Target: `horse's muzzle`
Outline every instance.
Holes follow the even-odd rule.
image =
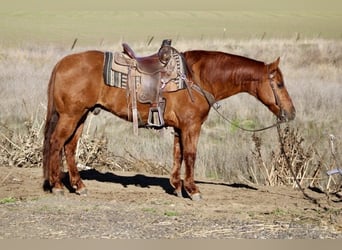
[[[296,115],[296,111],[295,108],[293,108],[289,111],[285,110],[281,110],[279,117],[278,117],[281,122],[286,122],[290,121],[294,119]]]

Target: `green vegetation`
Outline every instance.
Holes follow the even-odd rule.
[[[272,213],[273,215],[281,217],[282,216],[286,215],[288,212],[280,208],[276,208]]]
[[[0,204],[2,204],[15,203],[17,201],[16,198],[10,197],[7,197],[0,199]]]
[[[319,38],[342,39],[342,32],[339,26],[342,22],[342,13],[337,11],[303,10],[223,10],[208,11],[198,10],[175,11],[169,10],[120,10],[108,8],[104,10],[91,9],[86,11],[78,10],[36,10],[0,11],[0,26],[2,43],[10,43],[45,42],[71,45],[76,37],[79,45],[100,45],[104,42],[108,43],[122,41],[130,42],[137,41],[145,42],[152,38],[159,40],[169,36],[175,40],[184,39],[206,39],[210,38],[221,39],[228,39],[232,38],[245,39],[294,38],[298,39],[309,38]]]
[[[152,213],[150,214],[155,214],[157,212],[156,208],[143,208],[143,210],[142,208],[143,212]]]
[[[180,215],[175,211],[165,211],[164,214],[165,216],[172,217]]]

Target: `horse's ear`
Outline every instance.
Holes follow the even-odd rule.
[[[275,61],[269,64],[269,68],[270,72],[275,72],[273,71],[277,70],[278,67],[280,62],[280,57],[278,57]]]
[[[268,65],[269,75],[270,78],[273,78],[274,77],[279,65],[280,59],[280,58],[279,56],[276,60]]]

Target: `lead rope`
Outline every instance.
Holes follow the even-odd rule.
[[[283,122],[279,120],[277,120],[277,122],[269,126],[257,129],[248,129],[240,126],[236,124],[232,121],[226,117],[218,110],[220,106],[219,105],[215,100],[214,96],[210,93],[203,89],[199,86],[193,83],[192,88],[204,96],[209,104],[217,113],[221,118],[231,124],[231,125],[244,131],[251,132],[258,132],[262,131],[275,127]]]
[[[269,126],[257,129],[248,129],[240,126],[236,124],[232,121],[230,120],[226,117],[221,114],[218,109],[217,105],[214,105],[213,108],[218,114],[220,117],[229,123],[233,126],[240,129],[244,131],[251,132],[260,132],[269,129],[274,128],[284,122],[277,120],[277,122]]]

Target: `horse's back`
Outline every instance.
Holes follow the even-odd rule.
[[[102,69],[103,63],[104,53],[100,51],[93,50],[91,51],[87,51],[73,54],[69,55],[66,56],[59,61],[56,66],[58,70],[58,73],[72,74],[73,73],[80,73],[84,74],[87,70],[90,74],[89,70],[100,69]]]

